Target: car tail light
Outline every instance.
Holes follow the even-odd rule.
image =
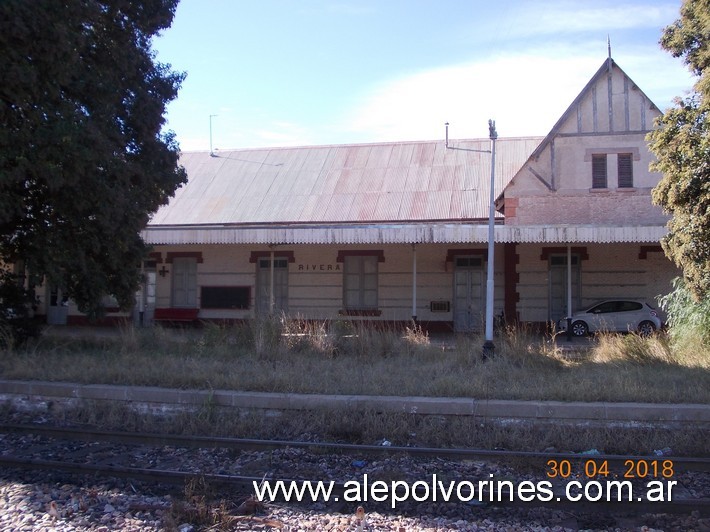
[[[657,312],[655,310],[651,310],[650,313],[651,316],[656,317],[657,317]]]

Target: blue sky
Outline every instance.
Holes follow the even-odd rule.
[[[615,61],[663,111],[690,89],[693,79],[683,64],[658,46],[662,28],[678,18],[681,1],[567,0],[554,1],[396,0],[181,0],[172,27],[153,42],[158,60],[188,74],[178,97],[167,109],[168,128],[175,131],[182,150],[209,150],[211,114],[214,149],[435,139],[444,137],[444,123],[449,121],[451,138],[488,137],[487,119],[495,119],[500,137],[545,135],[607,57],[607,35]]]

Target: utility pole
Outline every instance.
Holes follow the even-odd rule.
[[[488,235],[488,251],[486,293],[485,341],[483,345],[482,357],[484,359],[494,356],[495,348],[493,341],[494,297],[494,232],[495,210],[495,162],[497,133],[495,127],[495,121],[489,119],[489,135],[491,142],[491,168],[490,191]]]

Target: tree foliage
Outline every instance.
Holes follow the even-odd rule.
[[[672,25],[664,29],[660,44],[676,57],[681,57],[698,79],[691,94],[684,98],[677,98],[675,106],[667,111],[658,121],[658,129],[649,134],[650,147],[657,159],[652,168],[663,173],[663,177],[653,192],[653,200],[673,216],[668,224],[669,232],[662,244],[667,255],[682,269],[686,286],[697,302],[710,293],[710,60],[710,0],[686,0],[681,9],[680,18]]]
[[[39,334],[39,325],[33,318],[35,299],[31,290],[25,287],[23,279],[7,269],[0,268],[0,349],[8,349],[23,344],[26,340]]]
[[[43,278],[60,288],[90,315],[100,314],[102,297],[111,294],[125,308],[130,307],[139,278],[138,267],[147,250],[139,234],[151,215],[186,179],[184,170],[178,166],[178,147],[173,134],[162,132],[166,104],[175,98],[185,74],[172,71],[170,65],[158,63],[151,48],[152,38],[171,25],[178,0],[3,0],[0,4],[0,172],[0,263],[22,262],[34,278]]]

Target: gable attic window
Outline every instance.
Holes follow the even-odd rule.
[[[632,153],[619,153],[617,157],[618,177],[618,188],[633,188],[633,178]]]
[[[607,154],[592,154],[592,188],[607,188]]]

